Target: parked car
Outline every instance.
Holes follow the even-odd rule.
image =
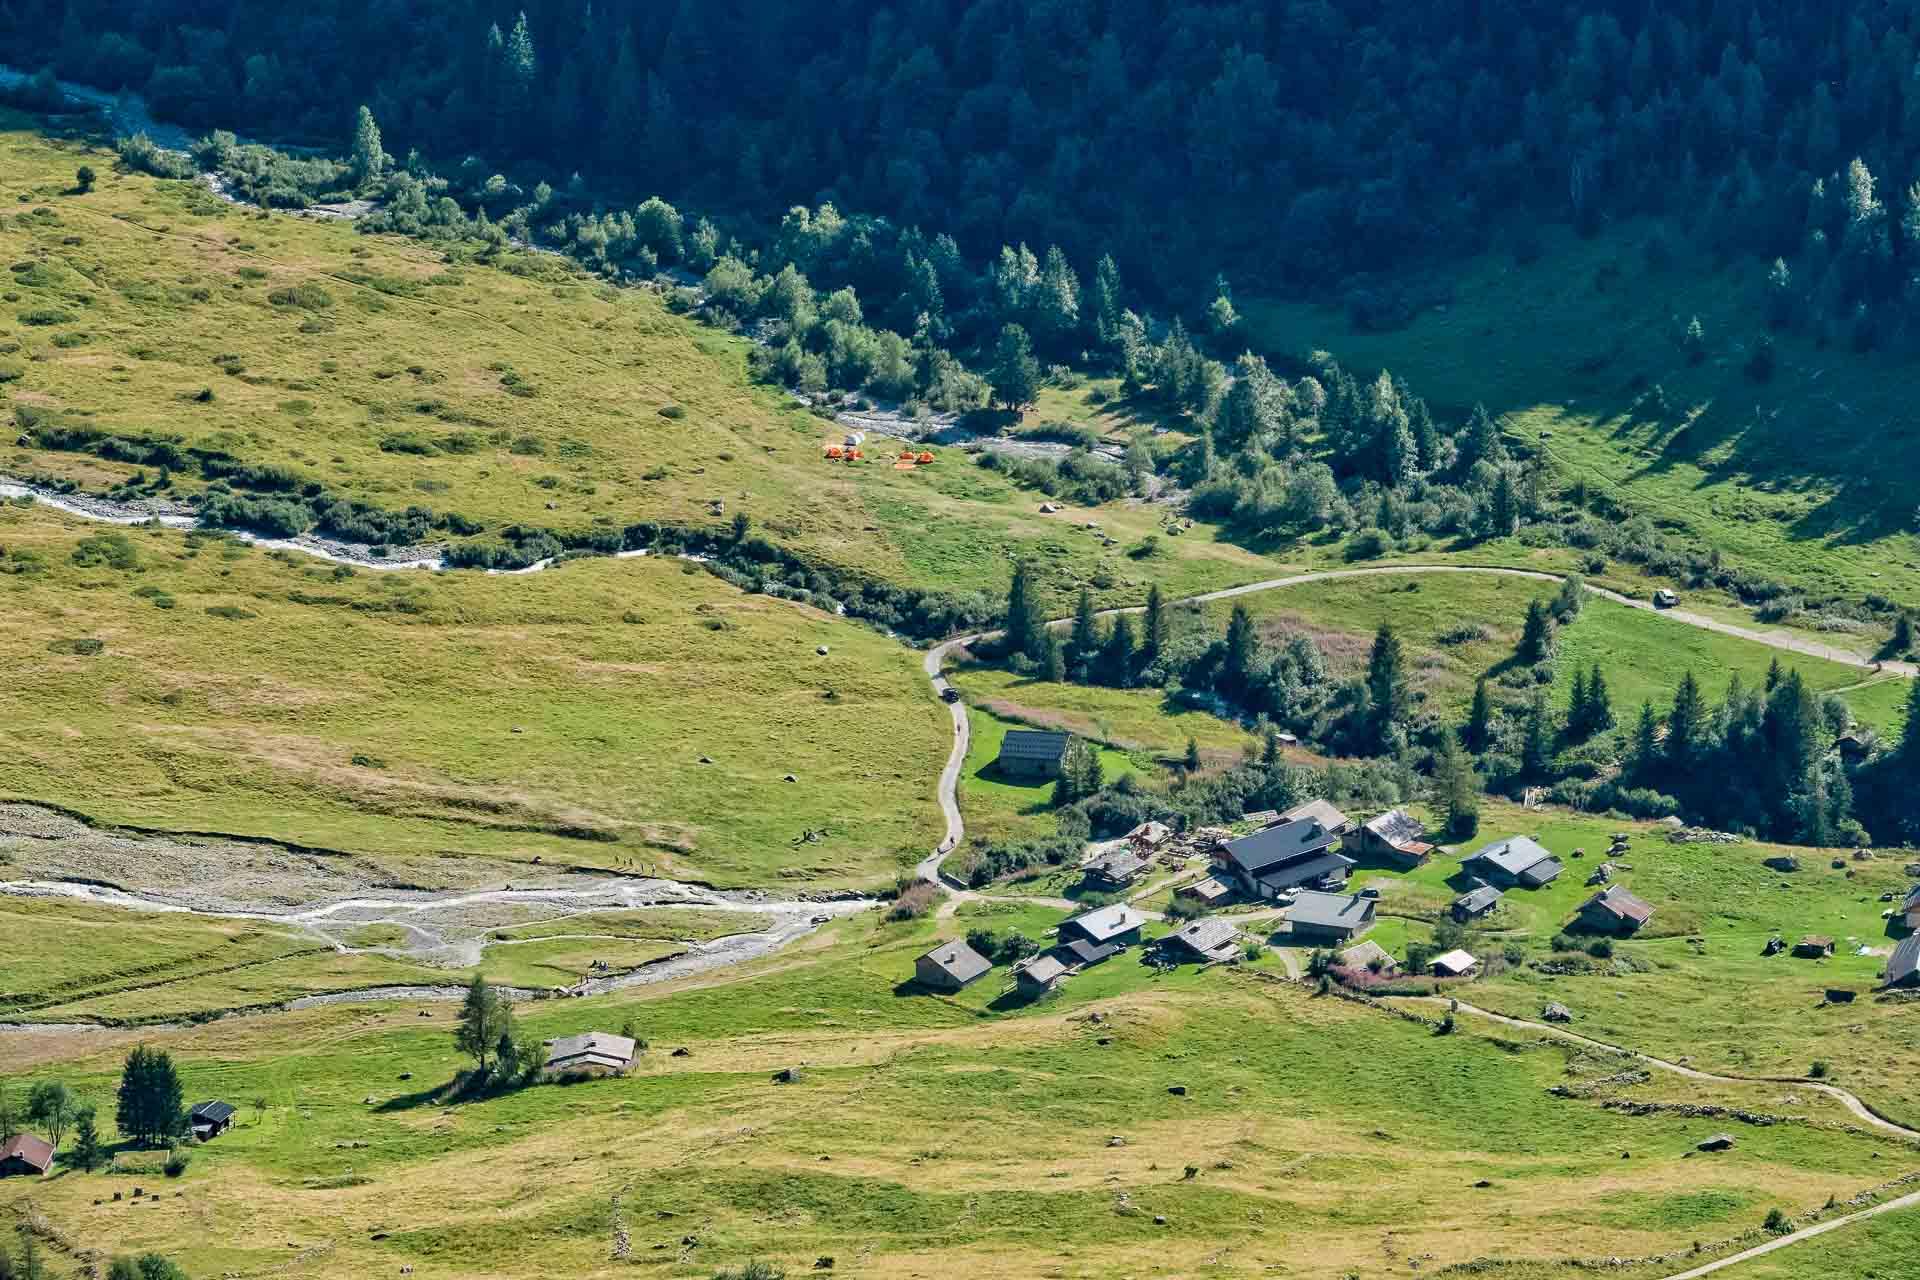
[[[1653,603],[1656,608],[1670,608],[1676,606],[1679,602],[1678,594],[1669,589],[1662,588],[1655,591],[1653,598]]]
[[[959,703],[961,696],[959,690],[949,686],[943,690],[941,696],[944,702],[951,704]]]

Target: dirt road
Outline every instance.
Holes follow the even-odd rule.
[[[1809,638],[1784,632],[1754,630],[1678,608],[1662,608],[1589,583],[1584,589],[1601,599],[1658,615],[1678,623],[1746,640],[1774,649],[1818,658],[1865,670],[1911,678],[1920,675],[1920,667],[1904,662],[1877,662]],[[1501,566],[1442,565],[1393,565],[1310,572],[1265,580],[1187,597],[1171,604],[1208,603],[1311,583],[1374,576],[1421,574],[1476,574],[1513,577],[1551,583],[1563,582],[1563,575]],[[955,727],[955,745],[940,779],[938,798],[947,821],[947,834],[941,845],[917,867],[921,878],[938,883],[940,861],[964,838],[964,823],[957,804],[957,785],[968,747],[968,725],[963,704],[951,705]],[[929,650],[922,665],[938,695],[950,687],[942,672],[947,659],[957,649],[999,633],[983,632],[950,639]],[[1142,606],[1100,610],[1099,617],[1141,614]],[[1054,619],[1047,626],[1065,625],[1071,619]]]

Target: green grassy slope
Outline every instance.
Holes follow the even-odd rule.
[[[72,552],[101,527],[35,507],[0,506],[0,538],[12,566],[41,570],[0,576],[0,636],[16,677],[0,683],[0,793],[61,804],[110,823],[279,837],[307,845],[420,857],[462,852],[643,869],[734,884],[789,879],[872,884],[923,853],[939,836],[932,784],[948,746],[947,718],[919,672],[915,654],[875,632],[792,603],[743,594],[689,564],[652,559],[584,560],[526,577],[370,571],[347,577],[311,559],[142,529],[129,533],[137,567],[81,566]],[[84,637],[104,645],[95,656],[64,651]],[[805,828],[830,833],[818,843],[792,844]]]
[[[1438,274],[1432,285],[1448,302],[1421,312],[1405,330],[1357,333],[1334,307],[1253,301],[1242,306],[1254,345],[1289,354],[1324,348],[1357,369],[1388,367],[1435,404],[1459,411],[1479,401],[1505,417],[1508,430],[1556,459],[1564,473],[1622,493],[1632,507],[1690,532],[1746,569],[1790,580],[1811,591],[1881,592],[1909,602],[1920,599],[1920,544],[1914,537],[1912,478],[1920,468],[1920,423],[1906,388],[1906,356],[1817,346],[1806,333],[1777,333],[1777,370],[1768,382],[1753,381],[1743,370],[1764,328],[1763,265],[1747,261],[1717,270],[1683,248],[1648,251],[1656,229],[1635,223],[1584,241],[1562,228],[1543,228],[1543,254],[1525,265],[1498,251]],[[1691,316],[1700,316],[1708,339],[1708,357],[1696,367],[1684,360],[1676,339]],[[1671,412],[1661,419],[1634,413],[1635,401],[1655,383],[1663,387]]]

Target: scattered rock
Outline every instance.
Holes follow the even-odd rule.
[[[1120,1135],[1113,1135],[1109,1137],[1106,1145],[1110,1148],[1124,1147],[1126,1144],[1124,1137]]]
[[[1781,872],[1796,872],[1800,865],[1797,857],[1790,855],[1779,855],[1765,860],[1763,865],[1770,869]]]
[[[689,1048],[683,1047],[678,1047],[672,1051],[670,1056],[676,1058],[686,1058],[691,1056]]]
[[[1483,1178],[1476,1181],[1472,1184],[1474,1188],[1483,1189],[1492,1187],[1493,1183],[1489,1180]]]
[[[1111,1037],[1102,1036],[1096,1039],[1096,1044],[1102,1046],[1106,1046],[1112,1043]]]
[[[410,1081],[413,1077],[413,1073],[409,1072],[403,1072],[399,1074],[398,1079],[402,1081]]]
[[[1567,1023],[1573,1019],[1570,1010],[1565,1006],[1556,1002],[1548,1004],[1543,1012],[1542,1016],[1545,1021],[1556,1023]]]
[[[1167,1218],[1163,1215],[1155,1215],[1153,1220],[1155,1225],[1164,1226],[1167,1224]]]
[[[791,773],[783,775],[783,781],[787,783],[797,783],[797,776]]]
[[[1170,1095],[1177,1096],[1186,1096],[1188,1092],[1186,1085],[1170,1085],[1167,1090]]]
[[[786,1067],[776,1072],[772,1077],[772,1081],[777,1084],[792,1084],[801,1082],[803,1078],[803,1071],[797,1067]]]
[[[1723,1133],[1714,1135],[1697,1144],[1697,1150],[1705,1152],[1718,1152],[1728,1150],[1734,1147],[1735,1139],[1730,1135]]]
[[[829,646],[823,644],[816,647],[816,655],[825,656],[829,654]]]

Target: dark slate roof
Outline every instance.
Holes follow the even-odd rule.
[[[1330,850],[1304,861],[1284,863],[1267,869],[1255,877],[1257,883],[1278,890],[1292,889],[1302,885],[1315,883],[1332,872],[1356,865],[1354,859]]]
[[[1083,939],[1073,939],[1056,945],[1050,950],[1062,963],[1083,966],[1100,962],[1118,953],[1119,948],[1110,944],[1096,944]]]
[[[1238,868],[1250,875],[1293,859],[1305,858],[1330,847],[1338,839],[1329,827],[1317,819],[1303,818],[1287,821],[1229,842],[1225,846],[1226,855]]]
[[[1343,928],[1357,928],[1364,924],[1377,901],[1356,894],[1333,894],[1311,891],[1301,891],[1285,916],[1292,924],[1330,929]]]
[[[1581,913],[1596,905],[1619,920],[1630,920],[1637,924],[1644,924],[1653,916],[1653,907],[1625,889],[1618,886],[1609,886],[1594,895],[1580,906]]]
[[[1920,933],[1916,933],[1901,941],[1894,949],[1889,958],[1886,970],[1886,981],[1890,985],[1912,980],[1920,971]]]
[[[1016,967],[1015,973],[1017,979],[1036,984],[1045,985],[1057,980],[1065,974],[1066,968],[1057,958],[1050,954],[1044,953],[1036,956]]]
[[[1145,923],[1145,917],[1126,904],[1115,904],[1087,912],[1064,923],[1062,927],[1073,926],[1090,938],[1102,942],[1139,928]]]
[[[921,957],[930,962],[956,981],[964,983],[973,981],[991,969],[991,963],[963,941],[943,942]]]
[[[1564,869],[1563,864],[1555,858],[1550,857],[1533,864],[1520,873],[1518,877],[1522,883],[1531,887],[1539,887],[1550,882],[1559,876]]]
[[[1138,875],[1151,865],[1150,861],[1129,849],[1118,849],[1087,865],[1086,871],[1117,881],[1123,881]]]
[[[1452,905],[1476,912],[1483,911],[1498,903],[1504,895],[1497,887],[1483,885],[1455,899]]]
[[[1207,954],[1231,945],[1238,939],[1238,931],[1229,920],[1210,917],[1190,922],[1175,933],[1168,936],[1166,941],[1175,942],[1196,953]]]
[[[1064,755],[1070,740],[1070,735],[1060,732],[1024,730],[1011,730],[1005,734],[999,753],[1001,757],[1049,760],[1057,760]]]
[[[1516,836],[1484,846],[1466,859],[1466,863],[1483,862],[1499,868],[1515,878],[1540,862],[1553,860],[1550,852],[1526,836]]]
[[[236,1112],[236,1108],[226,1101],[205,1101],[192,1108],[191,1120],[217,1123],[228,1121]]]

